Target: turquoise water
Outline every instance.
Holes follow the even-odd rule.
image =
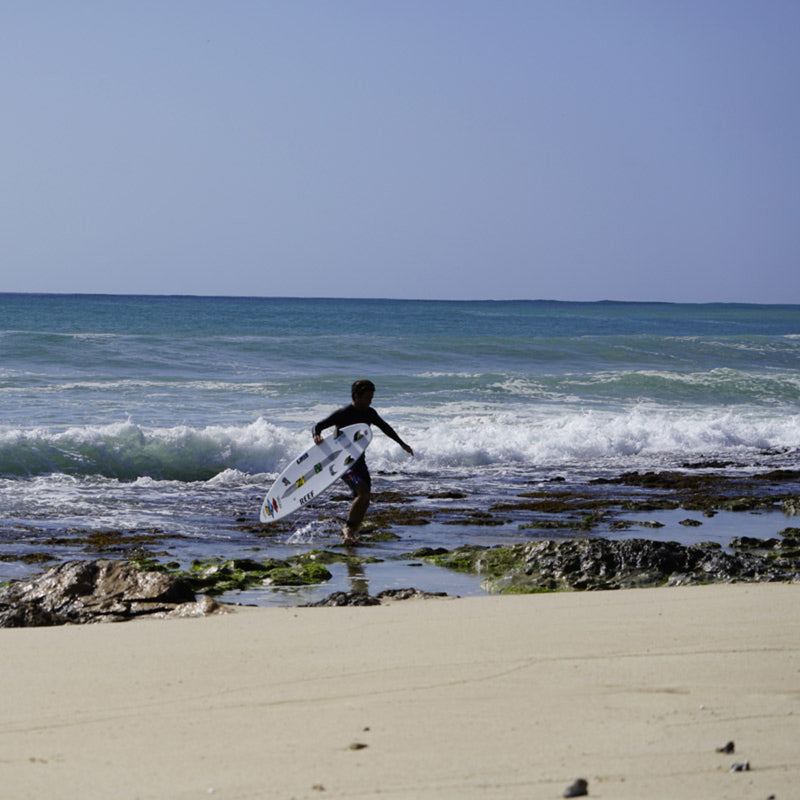
[[[175,534],[173,553],[186,558],[211,551],[219,555],[253,544],[233,526],[234,520],[257,519],[258,505],[271,479],[292,456],[308,447],[311,425],[347,400],[352,380],[368,376],[378,385],[374,405],[416,450],[413,460],[378,432],[368,454],[370,466],[385,488],[418,493],[456,487],[478,505],[557,474],[578,482],[627,470],[673,468],[691,459],[729,460],[745,471],[796,465],[800,444],[800,306],[520,302],[490,302],[34,295],[0,295],[0,509],[5,530],[0,554],[35,548],[65,530],[158,528]],[[275,544],[280,547],[329,546],[335,539],[332,517],[342,502],[305,513],[292,540]],[[0,579],[26,571],[18,562],[0,563]],[[414,532],[421,540],[446,535]]]

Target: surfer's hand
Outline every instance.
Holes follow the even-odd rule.
[[[323,439],[323,437],[319,434],[315,434],[313,437],[314,442],[318,445],[322,443]]]
[[[414,455],[413,449],[407,444],[404,443],[400,445],[404,451],[408,453],[412,456]]]

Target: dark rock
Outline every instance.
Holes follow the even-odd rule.
[[[402,589],[390,589],[382,591],[376,596],[381,600],[387,599],[392,600],[427,599],[448,596],[446,592],[427,592],[413,588],[404,588]]]
[[[161,572],[143,572],[125,563],[105,560],[66,562],[29,581],[12,583],[0,593],[0,627],[16,627],[79,624],[106,621],[122,621],[145,615],[181,614],[185,615],[210,613],[220,607],[205,600],[196,604],[194,592],[186,580]]]
[[[434,598],[448,596],[445,592],[428,593],[411,587],[401,589],[391,589],[380,592],[377,596],[372,596],[366,592],[358,591],[345,592],[341,591],[333,593],[319,601],[308,604],[304,607],[351,606],[369,606],[380,605],[383,600],[398,600]]]
[[[367,606],[380,605],[381,601],[376,597],[370,595],[366,592],[358,591],[345,592],[341,591],[332,593],[321,600],[313,603],[306,604],[306,607],[363,606]]]
[[[761,539],[753,537],[742,536],[733,538],[730,542],[730,547],[735,550],[771,550],[782,542],[776,538],[765,539]]]
[[[663,542],[641,539],[614,541],[598,538],[585,538],[573,540],[544,540],[509,547],[487,548],[466,547],[427,559],[441,566],[486,576],[481,586],[491,593],[518,593],[565,590],[595,590],[670,585],[689,585],[719,582],[800,580],[800,564],[790,553],[726,552],[716,543],[695,544],[687,547],[674,542]]]
[[[716,507],[722,510],[726,510],[734,512],[742,512],[762,510],[770,510],[774,508],[776,503],[776,499],[769,497],[738,497],[717,501]]]
[[[579,778],[574,781],[564,792],[562,796],[566,798],[579,797],[588,795],[588,783],[584,778]]]
[[[795,470],[779,469],[765,473],[762,477],[767,480],[774,481],[787,481],[800,479],[800,470]]]
[[[423,547],[408,554],[408,556],[418,558],[443,555],[449,552],[446,548],[440,547],[439,548]]]

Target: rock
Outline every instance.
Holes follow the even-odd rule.
[[[391,600],[398,601],[412,599],[429,599],[448,596],[446,592],[427,592],[413,588],[394,589],[390,589],[380,592],[377,596],[379,600]]]
[[[448,597],[445,592],[430,593],[412,588],[391,589],[380,592],[376,597],[364,592],[355,591],[347,592],[335,592],[316,602],[308,604],[304,607],[347,606],[364,606],[379,605],[385,600],[392,600],[423,599],[443,597]]]
[[[746,536],[734,537],[728,545],[734,550],[769,550],[774,549],[781,541],[775,538],[762,539]]]
[[[667,585],[689,585],[719,582],[750,581],[800,581],[800,562],[789,552],[727,552],[714,543],[702,543],[686,547],[675,542],[663,542],[641,539],[614,541],[598,538],[583,538],[572,540],[542,540],[508,547],[490,548],[467,547],[425,558],[437,565],[485,576],[482,586],[489,593],[523,593],[564,590],[596,590]]]
[[[197,603],[191,586],[183,579],[161,572],[140,571],[125,563],[106,560],[66,562],[29,581],[13,583],[0,592],[0,627],[27,627],[129,620],[139,616],[176,614],[182,616],[202,615],[219,610],[219,605],[205,599]]]
[[[715,752],[725,754],[730,754],[734,753],[735,749],[735,744],[732,740],[727,742],[724,746],[717,748]]]
[[[579,797],[588,795],[588,783],[584,778],[579,778],[574,781],[564,792],[562,796],[566,798]]]
[[[355,591],[347,592],[340,591],[332,593],[321,600],[313,603],[306,604],[306,607],[350,606],[363,606],[380,605],[381,601],[376,597],[370,595],[366,592]]]
[[[789,496],[784,499],[781,506],[784,514],[788,516],[795,516],[800,514],[800,496]]]

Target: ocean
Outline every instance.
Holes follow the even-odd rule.
[[[337,546],[347,501],[339,488],[299,513],[291,529],[272,534],[258,525],[259,504],[276,473],[311,444],[311,425],[348,401],[351,382],[370,377],[378,387],[373,405],[415,450],[413,459],[378,431],[367,453],[376,493],[393,493],[418,510],[448,501],[431,497],[451,495],[474,514],[556,480],[573,488],[628,471],[679,469],[688,462],[722,463],[740,473],[797,467],[800,450],[800,305],[436,301],[138,296],[0,294],[0,581],[27,577],[60,560],[110,554],[97,544],[99,533],[116,533],[121,557],[137,542],[163,559],[188,564],[194,559],[275,556]],[[421,546],[452,548],[464,543],[508,543],[536,534],[513,523],[494,527],[461,525],[398,526],[399,539],[368,549],[376,563],[335,574],[331,584],[309,589],[258,588],[231,599],[260,604],[296,604],[357,582],[374,593],[403,584],[461,594],[481,593],[476,579],[417,564],[404,555]],[[765,516],[749,521],[755,534],[773,535],[780,523]],[[676,539],[702,535],[669,524],[663,534]],[[731,535],[712,526],[702,532],[703,541]]]

